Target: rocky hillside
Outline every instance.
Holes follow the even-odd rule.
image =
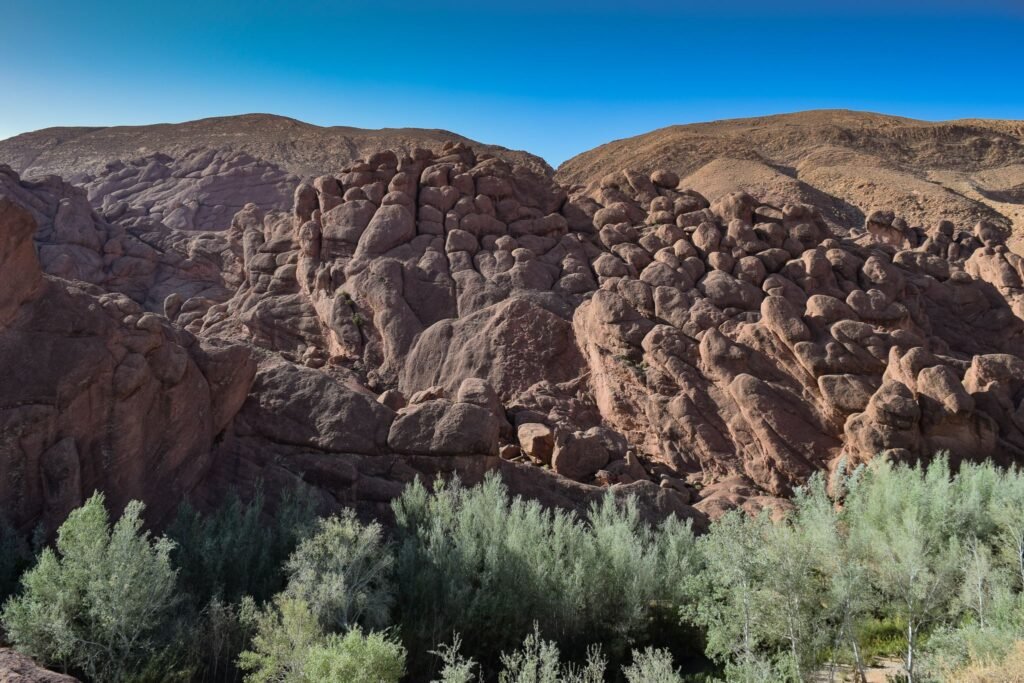
[[[396,149],[408,153],[418,147],[438,147],[451,140],[470,144],[481,153],[488,153],[542,173],[554,172],[542,159],[530,154],[478,143],[445,130],[393,129],[369,130],[347,127],[322,127],[279,116],[256,114],[205,119],[179,124],[93,128],[49,128],[0,141],[0,164],[7,164],[23,176],[57,175],[85,189],[92,205],[109,218],[159,221],[171,228],[189,230],[221,230],[228,226],[233,215],[250,201],[265,209],[287,209],[294,189],[301,179],[338,171],[358,158],[365,158],[383,149]]]
[[[863,223],[864,213],[876,208],[894,209],[913,224],[933,225],[943,218],[965,223],[986,220],[1024,232],[1024,122],[968,120],[933,123],[883,115],[845,111],[811,111],[802,113],[668,127],[629,139],[611,142],[572,158],[558,169],[557,180],[567,184],[582,184],[592,189],[617,182],[612,176],[626,167],[645,174],[663,167],[683,177],[685,185],[713,199],[732,190],[744,190],[775,203],[804,202],[818,206],[826,220],[838,227]]]
[[[884,455],[910,461],[947,449],[954,459],[992,457],[1007,463],[1024,459],[1024,427],[1018,418],[1024,397],[1024,261],[1009,251],[998,224],[942,221],[918,227],[896,213],[858,208],[867,218],[836,230],[817,205],[756,197],[740,191],[707,198],[669,169],[618,169],[600,186],[573,190],[542,174],[455,142],[438,147],[378,152],[297,186],[287,212],[247,204],[221,233],[197,233],[93,210],[84,191],[58,179],[24,180],[9,168],[0,173],[0,269],[14,284],[0,294],[0,373],[16,379],[0,388],[0,498],[23,528],[57,519],[99,486],[115,501],[144,497],[156,515],[167,514],[184,494],[217,499],[228,488],[264,483],[270,494],[300,484],[328,505],[350,504],[375,515],[414,477],[454,471],[470,481],[498,468],[515,492],[577,508],[607,490],[638,495],[648,515],[680,514],[701,521],[731,508],[778,507],[810,474]]]

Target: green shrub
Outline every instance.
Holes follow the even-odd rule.
[[[440,672],[441,679],[432,683],[471,683],[476,679],[475,670],[477,666],[476,662],[462,655],[461,650],[461,637],[455,633],[452,643],[439,646],[437,650],[430,653],[440,658],[443,665]]]
[[[646,648],[644,651],[633,651],[633,663],[622,670],[628,683],[683,683],[683,679],[678,670],[673,665],[672,656],[667,650],[661,649]]]
[[[457,631],[462,634],[466,651],[488,671],[496,667],[495,652],[517,647],[539,622],[543,634],[580,659],[591,641],[603,642],[614,656],[620,656],[630,644],[644,636],[653,606],[661,601],[672,605],[681,598],[679,575],[685,574],[695,555],[693,534],[688,526],[673,518],[654,531],[641,520],[634,500],[619,504],[610,495],[591,509],[586,520],[566,511],[544,509],[538,502],[511,497],[498,477],[491,475],[478,487],[465,488],[456,480],[436,483],[433,494],[416,482],[393,505],[397,523],[397,602],[403,636],[414,664],[426,666],[427,655]]]
[[[265,514],[262,494],[258,492],[251,502],[244,504],[235,492],[227,496],[225,503],[210,514],[202,514],[186,502],[181,505],[166,534],[177,543],[173,558],[179,570],[182,585],[192,598],[196,609],[200,609],[215,597],[227,603],[237,603],[244,595],[252,596],[258,603],[268,600],[285,586],[283,564],[302,538],[309,534],[317,518],[311,502],[294,493],[285,496],[271,519]]]
[[[389,624],[390,609],[394,599],[394,589],[391,581],[394,559],[390,549],[384,542],[382,527],[376,523],[363,526],[349,509],[341,515],[320,521],[315,534],[301,542],[286,564],[289,579],[286,593],[291,597],[300,599],[310,605],[322,626],[329,630],[345,631],[359,624],[374,628],[382,628]]]
[[[166,649],[177,644],[175,631],[176,577],[170,558],[173,543],[165,538],[153,539],[142,528],[142,503],[132,501],[112,529],[102,494],[97,493],[68,517],[58,530],[56,549],[44,549],[36,565],[23,576],[23,593],[9,601],[3,610],[3,624],[16,648],[49,664],[78,670],[93,680],[117,683],[142,672],[150,661],[165,654]]]
[[[233,682],[241,679],[241,673],[237,667],[237,657],[248,646],[254,634],[257,621],[258,608],[254,600],[248,596],[235,603],[226,603],[216,596],[193,617],[188,617],[193,625],[192,630],[193,637],[188,651],[194,663],[196,682]]]
[[[335,634],[325,635],[316,617],[303,600],[281,594],[256,617],[256,630],[250,650],[242,652],[239,658],[239,668],[249,672],[244,679],[250,683],[297,683],[301,681],[314,681],[328,683],[397,683],[405,674],[405,649],[381,633],[364,634],[357,626],[343,636]]]
[[[305,680],[305,666],[309,651],[323,640],[323,633],[317,620],[304,601],[280,595],[256,617],[256,632],[252,639],[251,649],[241,652],[238,662],[239,669],[249,672],[244,679],[249,683],[291,683]]]
[[[379,632],[364,634],[358,626],[343,635],[330,634],[323,643],[312,647],[307,657],[306,672],[308,680],[326,683],[397,683],[405,674],[405,650],[401,645]]]
[[[503,669],[498,678],[499,683],[603,683],[607,661],[603,656],[599,647],[588,648],[585,664],[581,667],[561,664],[559,648],[555,642],[543,640],[536,625],[534,631],[526,637],[521,648],[508,654],[503,653],[500,657]]]

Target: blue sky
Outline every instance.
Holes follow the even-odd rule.
[[[479,140],[532,151],[554,164],[599,144],[671,124],[819,108],[861,109],[934,120],[967,117],[1024,119],[1024,0],[822,0],[584,1],[488,0],[281,2],[114,0],[105,2],[1,0],[0,5],[0,138],[48,126],[142,124],[251,112],[276,113],[323,125],[446,128]]]

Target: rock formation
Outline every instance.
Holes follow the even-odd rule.
[[[39,666],[28,657],[10,649],[0,647],[0,683],[78,683],[78,679],[72,677],[47,670]]]
[[[232,299],[185,323],[195,335],[245,339],[367,395],[378,394],[392,411],[341,422],[360,425],[366,437],[359,453],[506,455],[593,485],[622,485],[637,481],[675,482],[683,496],[735,497],[736,477],[747,487],[743,500],[786,496],[814,471],[865,461],[881,452],[907,460],[949,449],[954,457],[1019,458],[1021,434],[1010,418],[1020,397],[1010,385],[1000,406],[972,395],[987,393],[977,375],[992,362],[1016,375],[1023,322],[1013,313],[1009,284],[1020,263],[987,224],[957,232],[946,222],[924,231],[883,215],[839,240],[814,206],[768,206],[741,192],[710,202],[663,170],[644,178],[624,172],[646,195],[639,201],[610,185],[595,199],[494,159],[477,160],[468,148],[452,145],[440,153],[382,154],[297,189],[291,216],[248,208],[235,220],[232,239],[242,245],[245,280]],[[459,401],[468,381],[477,381],[480,401]]]
[[[13,523],[30,529],[38,521],[51,531],[95,489],[105,490],[116,507],[133,498],[145,499],[158,517],[175,508],[181,496],[194,488],[208,471],[214,438],[221,433],[245,399],[256,368],[246,347],[196,337],[170,324],[161,316],[146,312],[125,294],[42,274],[32,237],[38,226],[31,213],[8,195],[0,194],[0,269],[4,284],[0,291],[0,429],[0,500]]]
[[[205,119],[179,124],[93,128],[50,128],[0,141],[0,164],[8,164],[24,177],[58,175],[84,189],[94,208],[107,219],[130,227],[139,221],[158,222],[177,230],[223,230],[230,224],[232,216],[249,202],[265,210],[289,210],[292,194],[301,178],[336,172],[356,159],[390,148],[408,152],[419,146],[439,146],[450,140],[472,144],[476,149],[547,174],[554,172],[543,160],[530,154],[478,143],[448,131],[416,129],[365,130],[351,127],[321,127],[278,116],[255,114]]]
[[[771,204],[806,203],[819,207],[825,220],[839,230],[859,223],[874,209],[890,209],[917,225],[936,225],[941,219],[969,225],[981,220],[1024,231],[1024,129],[1019,121],[973,120],[930,122],[863,112],[832,110],[673,126],[602,145],[572,158],[559,167],[556,179],[565,184],[579,184],[595,190],[607,177],[627,168],[636,169],[638,178],[660,168],[669,169],[682,177],[685,185],[713,199],[732,191],[744,190]]]
[[[106,488],[116,502],[141,495],[160,516],[184,494],[215,501],[227,487],[263,484],[271,494],[299,484],[328,505],[347,504],[380,515],[408,481],[455,472],[470,482],[499,469],[515,492],[578,509],[607,490],[639,496],[647,514],[704,518],[734,507],[776,507],[814,472],[855,465],[879,455],[910,461],[948,450],[954,460],[985,457],[1020,463],[1024,437],[1018,415],[1024,395],[1024,262],[1005,248],[1003,229],[984,221],[969,229],[944,221],[921,226],[881,209],[838,227],[815,204],[771,202],[737,191],[706,198],[671,169],[617,170],[592,187],[565,188],[549,176],[453,141],[438,149],[382,150],[295,187],[288,212],[247,204],[217,234],[173,229],[150,213],[112,218],[92,209],[84,192],[55,178],[24,182],[12,170],[1,171],[0,262],[6,286],[0,305],[0,364],[11,381],[0,390],[0,500],[14,504],[20,523],[55,519],[92,487]]]

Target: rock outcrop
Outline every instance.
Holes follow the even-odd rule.
[[[132,498],[144,498],[157,518],[172,510],[203,478],[210,464],[214,438],[223,431],[247,396],[255,367],[247,348],[214,340],[201,340],[142,308],[127,296],[81,282],[73,282],[43,274],[32,239],[37,226],[32,214],[8,195],[0,194],[0,326],[0,463],[0,499],[9,518],[19,527],[30,528],[39,521],[51,531],[95,489],[106,490],[113,506],[121,506]]]
[[[59,176],[84,189],[93,207],[107,220],[131,227],[141,221],[162,224],[174,230],[225,230],[234,214],[249,202],[265,211],[290,209],[293,191],[302,178],[336,172],[359,157],[366,158],[381,150],[398,149],[407,152],[422,146],[439,146],[448,141],[457,141],[549,175],[554,172],[539,156],[476,142],[447,131],[418,129],[365,130],[351,127],[322,127],[279,116],[251,114],[171,124],[98,128],[52,128],[19,135],[0,142],[0,164],[7,164],[24,177]]]
[[[159,223],[137,220],[131,226],[105,218],[92,207],[84,190],[53,175],[26,181],[8,167],[0,165],[0,192],[27,210],[39,226],[35,235],[41,266],[46,273],[71,281],[79,281],[99,286],[106,291],[125,294],[150,311],[161,311],[166,297],[175,294],[179,297],[213,302],[226,300],[236,287],[240,269],[238,256],[230,251],[225,232],[193,232],[173,230]]]
[[[981,383],[968,369],[991,358],[1021,358],[1024,324],[1012,309],[1017,260],[1002,246],[1002,234],[981,224],[974,230],[951,230],[947,222],[925,230],[883,214],[839,237],[812,205],[767,205],[745,193],[730,193],[712,203],[664,170],[642,177],[624,170],[633,193],[609,183],[597,194],[568,192],[548,179],[454,144],[437,153],[381,154],[297,189],[291,216],[247,207],[236,219],[232,239],[242,246],[244,281],[232,299],[185,325],[199,337],[246,339],[288,360],[314,369],[351,391],[378,395],[387,413],[359,424],[380,453],[414,456],[497,455],[595,486],[626,486],[638,481],[658,482],[688,501],[708,487],[700,506],[771,505],[816,471],[861,462],[881,453],[912,460],[946,449],[956,458],[1020,458],[1019,434],[1011,419],[1022,396],[1011,386],[1003,402],[977,401]],[[498,401],[489,413],[456,397],[468,380],[483,382]],[[1002,257],[1005,266],[980,263]]]
[[[54,178],[26,183],[7,170],[0,247],[7,287],[0,303],[0,362],[14,382],[0,389],[0,442],[1,500],[14,502],[21,522],[55,519],[92,487],[161,502],[188,493],[214,501],[226,487],[265,485],[270,495],[300,485],[327,505],[353,505],[378,516],[409,481],[456,473],[471,482],[499,470],[515,492],[578,509],[608,490],[637,496],[651,517],[671,512],[700,520],[732,508],[784,510],[785,497],[814,473],[883,456],[911,462],[947,450],[953,459],[1024,460],[1024,318],[1024,263],[1005,247],[1004,232],[988,222],[963,230],[946,221],[920,227],[886,211],[871,211],[861,223],[838,226],[811,203],[770,203],[744,192],[726,192],[710,201],[669,169],[615,171],[593,188],[565,188],[544,174],[452,142],[439,150],[381,151],[296,187],[287,213],[248,203],[217,235],[174,230],[149,215],[115,223],[91,209],[83,192]],[[166,277],[114,278],[121,257],[144,244]],[[96,266],[83,277],[52,265],[81,260]]]
[[[686,186],[699,191],[712,200],[733,191],[744,190],[770,204],[805,203],[815,205],[832,226],[840,230],[859,224],[876,208],[891,210],[917,225],[935,225],[942,219],[968,225],[984,219],[1006,228],[1024,229],[1024,208],[1020,189],[1024,182],[1024,136],[1019,122],[994,120],[924,121],[857,111],[828,110],[673,126],[605,144],[571,158],[559,167],[556,178],[564,184],[581,184],[593,190],[625,168],[636,170],[635,177],[646,179],[649,172],[665,168],[678,175]]]
[[[29,658],[13,650],[5,648],[0,648],[0,683],[78,683],[78,679],[72,677],[47,670],[39,666]]]

